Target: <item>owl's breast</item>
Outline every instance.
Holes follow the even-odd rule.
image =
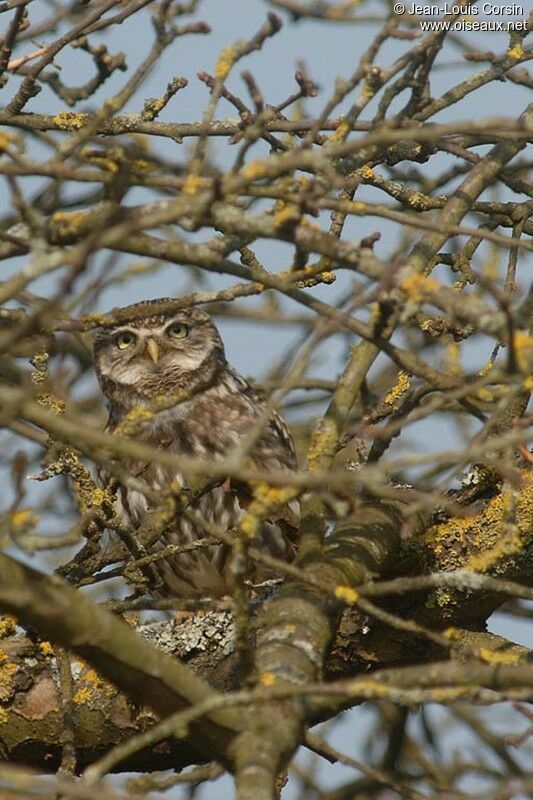
[[[187,483],[179,467],[160,464],[156,461],[148,463],[130,461],[126,466],[132,480],[129,485],[120,484],[117,493],[115,505],[116,513],[125,525],[136,527],[140,526],[148,511],[156,507],[161,499],[160,493],[171,488],[176,491],[186,487]],[[210,450],[205,439],[188,403],[160,412],[136,428],[134,437],[137,441],[176,456],[178,462],[180,454],[187,457],[205,457]],[[216,453],[209,454],[216,457]]]
[[[124,525],[136,527],[140,526],[148,511],[158,505],[159,493],[172,487],[172,491],[177,491],[185,486],[185,481],[182,473],[176,470],[156,464],[152,464],[139,470],[136,475],[139,487],[120,484],[117,492],[114,506],[115,512]],[[146,491],[142,492],[141,483],[146,486]]]

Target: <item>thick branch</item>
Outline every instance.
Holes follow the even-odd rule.
[[[342,608],[331,596],[307,584],[295,581],[283,588],[278,596],[266,604],[259,618],[255,662],[259,683],[278,687],[300,685],[315,681],[321,677],[327,651],[335,635]],[[369,578],[371,573],[381,573],[397,555],[399,544],[398,532],[402,523],[398,508],[391,504],[372,503],[362,507],[357,520],[351,519],[339,525],[323,554],[309,557],[300,564],[303,573],[319,586],[328,587],[341,599],[347,587],[357,586]],[[276,777],[285,767],[298,743],[305,718],[305,707],[299,700],[287,700],[267,706],[257,706],[247,715],[247,725],[232,747],[236,769],[238,796],[242,800],[270,800],[277,796]]]
[[[40,635],[64,646],[91,664],[136,702],[151,707],[157,714],[164,715],[202,701],[216,693],[210,686],[176,658],[172,658],[151,645],[129,626],[56,577],[47,577],[5,556],[0,554],[0,608],[17,616],[23,624],[39,631]],[[213,714],[194,725],[194,741],[200,751],[204,750],[209,760],[216,754],[223,756],[228,743],[237,728],[237,715],[227,710]]]

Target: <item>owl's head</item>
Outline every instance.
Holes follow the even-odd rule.
[[[189,308],[167,313],[160,313],[161,306],[172,302],[165,300],[145,301],[120,310],[121,323],[110,327],[101,327],[94,332],[94,359],[96,372],[105,395],[110,401],[126,407],[186,390],[192,394],[210,385],[217,374],[226,364],[223,344],[217,329],[208,314],[197,308]],[[146,316],[152,305],[154,310],[154,316]]]

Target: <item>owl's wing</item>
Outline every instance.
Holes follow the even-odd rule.
[[[284,466],[289,470],[295,470],[297,466],[296,452],[293,439],[288,427],[283,418],[275,412],[270,421],[270,426],[274,435],[277,439],[284,456]]]
[[[293,439],[285,420],[275,411],[266,424],[264,431],[250,454],[253,461],[259,468],[276,470],[280,469],[295,470],[297,466],[296,453]],[[257,415],[264,413],[265,403],[248,381],[230,367],[228,370],[235,382],[240,395],[247,398]]]
[[[249,462],[260,470],[277,472],[284,471],[291,472],[297,469],[297,458],[293,439],[285,420],[275,411],[270,417],[263,432],[249,454]],[[294,557],[299,539],[300,525],[300,503],[295,499],[278,507],[263,524],[259,544],[280,560],[291,561]],[[253,405],[258,415],[264,413],[265,404],[251,385],[237,373],[232,370],[232,374],[239,385],[240,393],[246,396]],[[242,507],[247,508],[251,498],[250,488],[232,481]]]

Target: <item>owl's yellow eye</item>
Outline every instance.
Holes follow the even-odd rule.
[[[175,322],[167,327],[166,331],[167,335],[173,338],[178,339],[185,338],[188,334],[188,328],[184,323]]]
[[[119,349],[123,350],[135,344],[137,337],[132,332],[128,331],[123,331],[115,336],[115,343]]]

